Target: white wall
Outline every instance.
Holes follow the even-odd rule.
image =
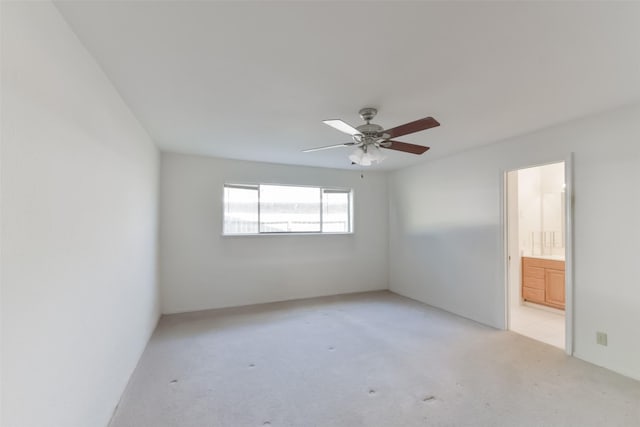
[[[388,219],[386,177],[384,173],[366,172],[360,177],[361,172],[269,164],[163,153],[161,165],[161,273],[163,312],[171,313],[344,293],[383,289],[388,287],[387,231]],[[349,187],[354,189],[354,235],[273,235],[222,237],[222,209],[223,187],[224,182],[241,183],[270,183]]]
[[[502,266],[502,236],[500,191],[505,170],[564,160],[570,152],[574,152],[575,206],[575,244],[574,248],[575,274],[575,356],[640,380],[640,342],[637,338],[637,326],[640,322],[640,295],[638,291],[640,239],[640,106],[632,106],[585,118],[396,172],[390,175],[390,290],[499,328],[504,327],[504,280]],[[595,344],[595,331],[606,331],[609,338],[608,348]]]
[[[159,309],[156,275],[157,195],[158,151],[102,72],[76,38],[53,5],[47,2],[2,3],[2,238],[2,373],[3,411],[1,423],[3,427],[105,427],[158,319]]]

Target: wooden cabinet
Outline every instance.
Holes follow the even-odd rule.
[[[565,305],[565,265],[564,261],[527,257],[522,257],[522,298],[526,301],[541,304],[560,309],[564,309]]]
[[[565,274],[564,270],[545,269],[545,303],[554,307],[564,309],[565,303]]]

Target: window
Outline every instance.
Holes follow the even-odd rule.
[[[224,194],[224,234],[249,234],[258,233],[258,188],[254,186],[230,185],[225,185]]]
[[[285,233],[350,233],[352,229],[352,215],[351,190],[303,186],[277,185],[262,185],[224,184],[224,218],[223,235]]]

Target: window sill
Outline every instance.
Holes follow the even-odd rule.
[[[318,233],[308,232],[285,232],[279,233],[275,232],[273,233],[254,233],[232,234],[221,234],[221,237],[226,238],[242,237],[271,236],[327,236],[350,235],[354,235],[354,232],[327,232],[323,233],[317,232]]]

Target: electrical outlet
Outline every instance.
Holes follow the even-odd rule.
[[[607,346],[607,334],[604,332],[598,332],[600,331],[596,332],[596,340],[597,344],[605,346]]]

